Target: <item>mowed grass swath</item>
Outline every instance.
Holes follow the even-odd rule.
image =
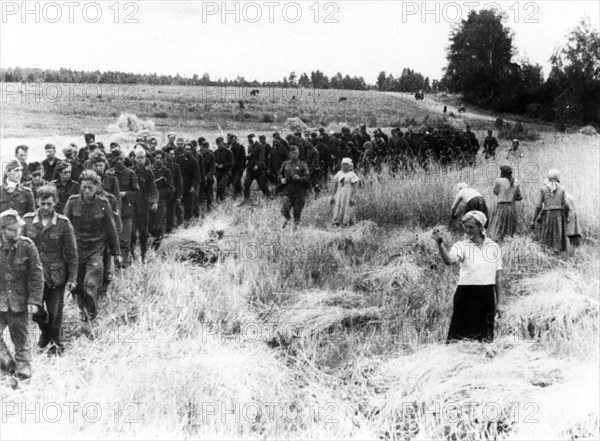
[[[430,232],[438,226],[449,243],[461,237],[447,222],[456,183],[469,182],[490,200],[505,150],[499,148],[498,161],[461,170],[432,168],[394,176],[388,171],[363,178],[357,197],[359,224],[347,229],[331,229],[328,197],[310,201],[303,217],[304,227],[294,232],[282,229],[278,201],[262,201],[258,206],[242,208],[226,202],[201,222],[166,239],[162,250],[152,254],[145,266],[135,264],[117,276],[91,334],[78,325],[75,304],[68,300],[67,351],[62,359],[36,354],[31,387],[16,390],[0,388],[2,402],[46,406],[56,402],[64,412],[60,420],[42,416],[36,425],[19,413],[6,412],[1,431],[6,438],[107,438],[328,439],[597,439],[599,435],[598,383],[599,311],[599,147],[597,138],[542,132],[538,141],[523,142],[524,158],[513,164],[525,198],[518,206],[523,228],[520,234],[502,244],[507,285],[506,315],[497,325],[495,342],[487,345],[473,343],[445,344],[457,274],[440,260]],[[548,168],[560,168],[562,182],[575,199],[585,238],[582,247],[559,259],[543,251],[528,229],[539,189]],[[83,414],[82,407],[92,402],[101,406],[101,418]],[[104,128],[116,118],[90,116],[90,121]],[[364,94],[365,106],[376,110],[380,97]],[[213,266],[201,266],[201,255],[220,257]],[[71,419],[64,403],[80,403]],[[412,104],[399,110],[409,114]]]

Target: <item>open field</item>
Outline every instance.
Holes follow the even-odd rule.
[[[536,141],[523,142],[524,157],[512,166],[525,194],[518,211],[524,225],[530,224],[537,192],[549,168],[560,168],[563,185],[574,195],[586,241],[559,259],[541,250],[528,229],[502,244],[507,285],[506,315],[498,322],[494,344],[444,344],[450,318],[457,271],[443,265],[430,234],[433,227],[441,225],[448,242],[460,239],[460,233],[445,228],[456,182],[469,182],[492,201],[492,186],[504,162],[506,144],[501,142],[497,161],[461,170],[433,170],[395,177],[387,173],[365,178],[356,198],[360,223],[348,229],[331,229],[328,196],[309,200],[299,231],[282,230],[278,201],[263,201],[242,209],[229,201],[196,225],[171,236],[145,266],[135,264],[118,275],[103,303],[101,317],[91,330],[80,326],[72,299],[67,301],[67,351],[61,359],[36,352],[32,384],[16,391],[0,385],[3,415],[2,436],[12,439],[122,439],[199,438],[222,439],[449,439],[599,439],[600,251],[600,150],[597,137],[547,132]],[[72,139],[81,142],[84,131],[96,131],[99,140],[134,140],[136,133],[108,129],[118,119],[107,112],[130,112],[155,123],[148,130],[161,136],[169,130],[185,136],[217,136],[220,132],[211,123],[238,134],[286,132],[285,119],[271,123],[231,120],[238,113],[236,102],[214,103],[202,120],[181,116],[194,99],[175,88],[154,88],[139,105],[115,110],[111,102],[91,106],[85,116],[82,104],[73,105],[73,121],[67,114],[69,106],[45,107],[36,126],[26,127],[37,107],[23,103],[2,104],[2,158],[20,137],[31,143],[33,157],[42,155],[43,139],[55,140],[59,148]],[[383,128],[412,117],[420,123],[430,112],[413,102],[365,91],[346,103],[298,104],[307,113],[325,111],[346,123],[368,122],[369,111]],[[176,261],[188,240],[221,258],[212,268]],[[160,102],[161,109],[176,109],[178,117],[153,119],[151,101]],[[288,103],[256,103],[255,114],[271,111],[286,112]],[[209,242],[210,230],[224,231],[222,241]],[[23,415],[22,406],[35,412]]]

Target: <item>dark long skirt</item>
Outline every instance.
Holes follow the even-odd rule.
[[[470,339],[485,342],[493,342],[495,310],[495,285],[459,285],[456,290],[454,297],[453,308],[453,312],[447,339],[447,343],[456,340]]]
[[[498,203],[496,208],[493,213],[489,222],[488,235],[491,239],[497,242],[502,240],[506,237],[512,236],[516,233],[518,226],[518,217],[515,202],[511,203]]]
[[[488,210],[485,200],[482,196],[477,196],[479,197],[474,197],[469,200],[466,204],[465,209],[465,214],[471,211],[479,211],[485,214],[489,220]],[[487,228],[489,221],[488,221],[484,227]]]
[[[543,211],[540,218],[541,220],[541,227],[540,234],[542,243],[556,252],[560,252],[567,251],[568,245],[566,221],[563,209],[559,210],[551,210]]]

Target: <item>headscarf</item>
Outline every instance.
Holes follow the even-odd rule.
[[[558,187],[558,185],[560,182],[560,173],[558,169],[551,169],[548,173],[548,179],[544,182],[545,186],[549,189],[551,193],[554,193]]]
[[[341,162],[341,164],[347,164],[351,166],[353,165],[353,163],[351,159],[349,158],[343,158]]]
[[[463,222],[470,219],[473,219],[483,228],[487,222],[487,218],[485,214],[483,212],[475,210],[473,210],[468,212],[463,216],[462,220]]]
[[[462,182],[464,183],[460,183],[457,185],[458,191],[460,191],[464,189],[469,187],[469,184]]]
[[[513,171],[512,167],[511,167],[507,165],[500,167],[501,177],[501,178],[505,178],[509,180],[510,182],[510,186],[513,187],[515,181],[513,175]]]

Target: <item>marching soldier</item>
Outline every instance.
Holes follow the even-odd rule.
[[[133,170],[137,176],[139,191],[136,195],[136,199],[134,209],[134,219],[132,229],[131,248],[133,257],[136,244],[138,235],[139,235],[141,259],[144,263],[147,250],[149,216],[151,211],[156,211],[158,207],[159,196],[154,175],[151,168],[146,165],[146,151],[140,147],[136,147],[135,151]]]
[[[33,193],[21,184],[23,169],[19,161],[14,160],[8,163],[5,168],[5,181],[0,187],[0,212],[12,209],[16,210],[20,217],[29,212],[35,211]]]
[[[19,230],[25,223],[13,208],[0,213],[0,337],[4,331],[8,327],[15,350],[14,360],[5,343],[4,339],[0,338],[0,367],[10,374],[14,374],[20,380],[28,380],[31,376],[31,338],[28,331],[29,313],[36,314],[42,305],[44,276],[38,253],[34,244],[30,239],[19,235]]]
[[[81,175],[80,194],[70,197],[65,208],[65,214],[73,225],[77,241],[78,265],[76,288],[72,291],[77,297],[82,319],[86,321],[95,319],[97,315],[97,303],[99,292],[102,285],[104,272],[103,253],[107,243],[118,265],[122,263],[119,246],[118,235],[113,213],[108,200],[99,194],[101,187],[100,177],[93,170],[85,170]]]
[[[157,150],[154,155],[153,170],[156,185],[159,197],[156,210],[151,211],[149,216],[150,232],[155,238],[152,246],[155,250],[159,248],[165,231],[167,207],[168,202],[172,197],[175,191],[175,187],[173,181],[173,177],[170,169],[165,166],[164,161],[165,154],[161,150]]]
[[[37,247],[42,265],[44,278],[43,299],[44,306],[33,318],[38,323],[41,332],[38,345],[41,349],[52,343],[51,351],[58,354],[62,353],[61,333],[65,288],[71,291],[76,285],[78,261],[76,239],[72,224],[67,217],[57,213],[55,209],[58,199],[56,188],[51,185],[45,185],[38,190],[38,203],[39,209],[35,212],[26,214],[24,220],[23,235],[29,237]]]
[[[57,202],[55,207],[55,211],[62,215],[67,202],[70,197],[79,193],[79,183],[72,179],[72,165],[68,162],[64,161],[57,165],[56,172],[59,177],[51,182],[57,188]]]
[[[231,151],[225,143],[223,137],[219,137],[215,140],[218,148],[215,152],[215,166],[217,182],[217,201],[223,202],[225,198],[225,192],[230,182],[233,164],[233,155]]]

